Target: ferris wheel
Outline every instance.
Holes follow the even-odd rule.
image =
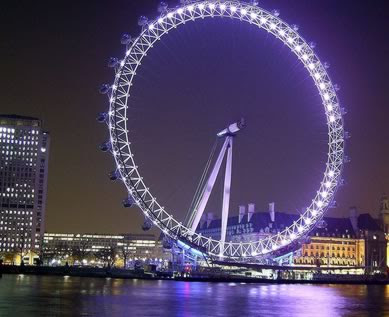
[[[128,197],[124,202],[124,206],[136,205],[141,209],[149,224],[153,223],[168,237],[200,251],[205,255],[234,260],[243,260],[267,256],[286,247],[306,235],[322,218],[327,209],[331,206],[336,191],[342,180],[341,176],[343,164],[347,159],[344,154],[344,144],[348,134],[344,131],[343,122],[344,109],[339,105],[337,94],[338,87],[332,83],[327,72],[328,65],[320,61],[314,51],[315,43],[308,43],[299,35],[297,26],[288,24],[281,19],[277,10],[270,12],[258,7],[256,0],[249,3],[238,1],[210,0],[212,1],[181,1],[181,6],[171,9],[163,2],[158,6],[159,15],[154,21],[142,16],[139,21],[142,30],[138,37],[133,38],[125,33],[121,41],[126,47],[126,52],[122,59],[111,58],[108,65],[115,69],[115,77],[112,85],[104,84],[99,91],[108,95],[109,101],[109,112],[100,113],[98,120],[108,124],[110,140],[102,145],[102,150],[111,151],[116,163],[116,170],[110,174],[111,179],[121,179],[128,191]],[[225,234],[228,215],[228,196],[223,201],[222,227],[220,240],[201,235],[196,230],[207,200],[207,192],[200,197],[199,203],[186,224],[176,219],[170,211],[165,209],[152,193],[140,174],[136,161],[136,156],[131,145],[131,134],[128,127],[129,109],[133,82],[141,65],[149,50],[156,46],[169,32],[173,32],[179,27],[207,18],[219,18],[221,17],[235,19],[255,26],[260,30],[266,31],[286,45],[301,63],[309,74],[319,93],[326,116],[328,131],[328,152],[324,175],[317,191],[310,204],[292,224],[279,232],[254,241],[240,242],[225,241]],[[225,140],[220,156],[227,152],[227,170],[228,166],[228,158],[231,154],[233,134],[242,129],[242,122],[237,122],[219,133]],[[226,177],[225,184],[230,185],[231,180]]]

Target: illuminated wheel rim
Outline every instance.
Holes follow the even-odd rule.
[[[129,193],[148,219],[149,219],[170,238],[187,243],[210,256],[222,256],[227,259],[237,259],[263,256],[283,248],[307,234],[316,225],[330,205],[340,182],[344,158],[344,133],[342,112],[338,100],[335,88],[330,79],[325,67],[314,52],[312,47],[298,34],[296,29],[290,26],[279,18],[277,14],[273,14],[254,5],[238,1],[202,1],[187,4],[170,11],[166,10],[159,18],[146,24],[141,33],[131,44],[116,70],[115,80],[111,88],[108,122],[113,155],[121,178]],[[255,241],[245,242],[225,242],[223,246],[221,241],[203,236],[193,231],[177,220],[158,202],[144,182],[137,167],[131,145],[129,130],[127,124],[128,114],[128,102],[131,97],[131,86],[141,62],[151,48],[168,32],[188,22],[211,17],[228,17],[255,25],[273,35],[291,49],[307,70],[315,84],[321,97],[326,116],[328,131],[328,156],[324,176],[316,195],[312,200],[310,206],[306,208],[297,221],[279,233]]]

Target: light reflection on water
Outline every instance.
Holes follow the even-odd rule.
[[[4,275],[0,282],[0,316],[161,316],[181,316],[185,317],[198,316],[304,316],[389,316],[389,286],[341,285],[297,285],[217,283],[129,280],[68,277],[49,277],[21,275]]]

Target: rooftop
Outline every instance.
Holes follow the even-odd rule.
[[[0,114],[0,118],[8,119],[23,120],[37,120],[39,121],[40,119],[34,117],[18,115],[14,114]]]
[[[246,213],[239,223],[239,216],[233,216],[229,217],[227,227],[231,229],[237,228],[237,230],[230,230],[230,234],[251,233],[261,232],[267,228],[271,231],[282,231],[286,226],[290,226],[295,221],[297,221],[300,215],[283,212],[275,212],[275,217],[274,222],[271,221],[269,212],[254,212],[248,222],[248,214]],[[327,236],[339,236],[344,235],[357,236],[359,232],[356,232],[349,217],[344,218],[324,217],[323,221],[325,222],[313,229],[310,235]],[[379,231],[380,227],[376,219],[374,219],[369,213],[362,213],[357,216],[357,230],[364,230]],[[221,218],[211,220],[208,226],[206,221],[201,221],[199,231],[206,235],[211,232],[215,233],[220,230],[221,224]],[[247,231],[246,226],[252,227],[252,231]],[[238,229],[240,224],[243,229]]]
[[[33,126],[38,127],[42,125],[42,121],[38,118],[28,116],[24,116],[15,114],[0,114],[0,124],[4,125],[23,126]]]

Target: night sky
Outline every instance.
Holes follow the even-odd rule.
[[[247,127],[234,139],[234,148],[231,213],[237,213],[238,204],[256,203],[259,210],[267,209],[267,202],[275,201],[278,211],[298,212],[307,205],[319,186],[326,159],[327,131],[318,93],[303,67],[281,42],[248,24],[226,19],[206,19],[197,23],[190,23],[167,35],[150,53],[144,61],[134,84],[131,105],[130,130],[139,168],[151,190],[172,213],[183,220],[218,131],[241,117],[246,117]],[[0,72],[1,113],[13,113],[42,118],[51,135],[51,146],[46,230],[52,232],[99,232],[104,233],[141,232],[142,215],[136,208],[124,209],[120,203],[126,193],[120,183],[112,183],[107,176],[114,167],[112,158],[98,149],[99,144],[108,139],[107,129],[95,121],[97,112],[106,110],[108,100],[97,92],[100,84],[113,81],[113,71],[105,66],[110,56],[122,57],[125,51],[119,40],[122,33],[139,34],[137,20],[140,15],[156,17],[158,1],[98,1],[87,3],[80,1],[10,1],[1,3]],[[341,86],[339,97],[346,110],[345,126],[352,136],[346,150],[351,159],[344,172],[346,185],[337,192],[338,208],[329,211],[330,216],[347,215],[349,207],[355,205],[362,211],[376,215],[381,194],[389,191],[389,42],[389,8],[387,1],[313,0],[286,1],[262,0],[259,5],[268,10],[277,8],[286,22],[299,24],[301,36],[317,43],[316,51],[321,59],[330,63],[329,73],[333,81]],[[208,210],[219,213],[222,191],[220,180],[215,186]],[[172,8],[177,2],[169,2]]]

